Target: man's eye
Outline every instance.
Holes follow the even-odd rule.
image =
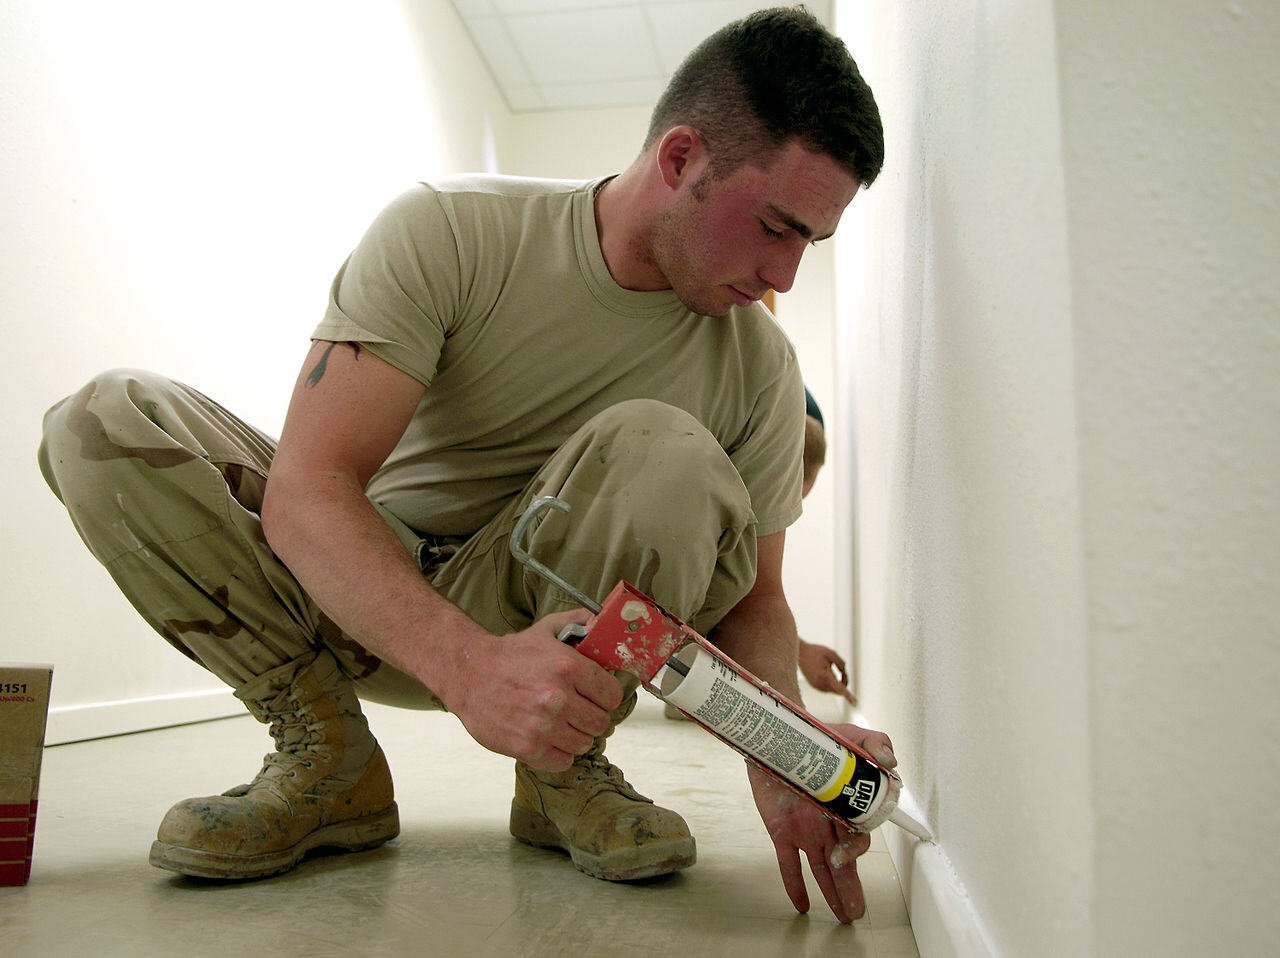
[[[765,234],[772,238],[781,238],[784,234],[782,231],[776,230],[770,227],[765,221],[761,220],[761,225]]]

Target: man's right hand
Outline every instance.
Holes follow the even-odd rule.
[[[501,637],[491,634],[433,590],[418,567],[364,495],[370,478],[398,442],[426,388],[416,380],[353,343],[314,342],[300,373],[268,481],[262,516],[268,542],[326,614],[363,647],[434,691],[481,745],[549,772],[566,768],[608,727],[609,712],[621,702],[621,686],[611,674],[555,638],[568,623],[587,621],[586,610],[549,615],[521,632]]]
[[[588,751],[596,738],[607,730],[611,712],[622,702],[622,686],[612,674],[556,638],[567,624],[585,624],[590,615],[585,609],[548,615],[519,633],[477,641],[468,647],[466,676],[446,703],[474,739],[489,750],[507,755],[541,771],[561,771],[570,767],[575,757]]]

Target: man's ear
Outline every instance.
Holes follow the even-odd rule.
[[[674,192],[684,185],[691,184],[699,179],[708,162],[706,145],[700,133],[693,126],[681,125],[668,130],[659,141],[655,157],[660,178],[666,187]]]

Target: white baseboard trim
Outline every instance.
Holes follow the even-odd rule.
[[[57,745],[238,715],[247,714],[244,705],[235,698],[229,688],[161,695],[139,698],[50,708],[46,736],[46,745]]]
[[[972,903],[940,845],[921,841],[895,825],[887,824],[881,830],[899,875],[913,931],[921,958],[995,958],[996,954],[983,932]],[[904,809],[911,813],[912,804],[904,789]]]

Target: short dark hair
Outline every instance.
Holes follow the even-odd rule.
[[[712,172],[721,177],[749,161],[763,166],[788,140],[799,139],[809,148],[833,157],[866,188],[877,178],[884,161],[883,129],[875,99],[844,43],[802,6],[764,9],[725,26],[707,38],[680,64],[652,113],[644,149],[648,148],[673,126],[687,124],[697,129],[709,147]]]

